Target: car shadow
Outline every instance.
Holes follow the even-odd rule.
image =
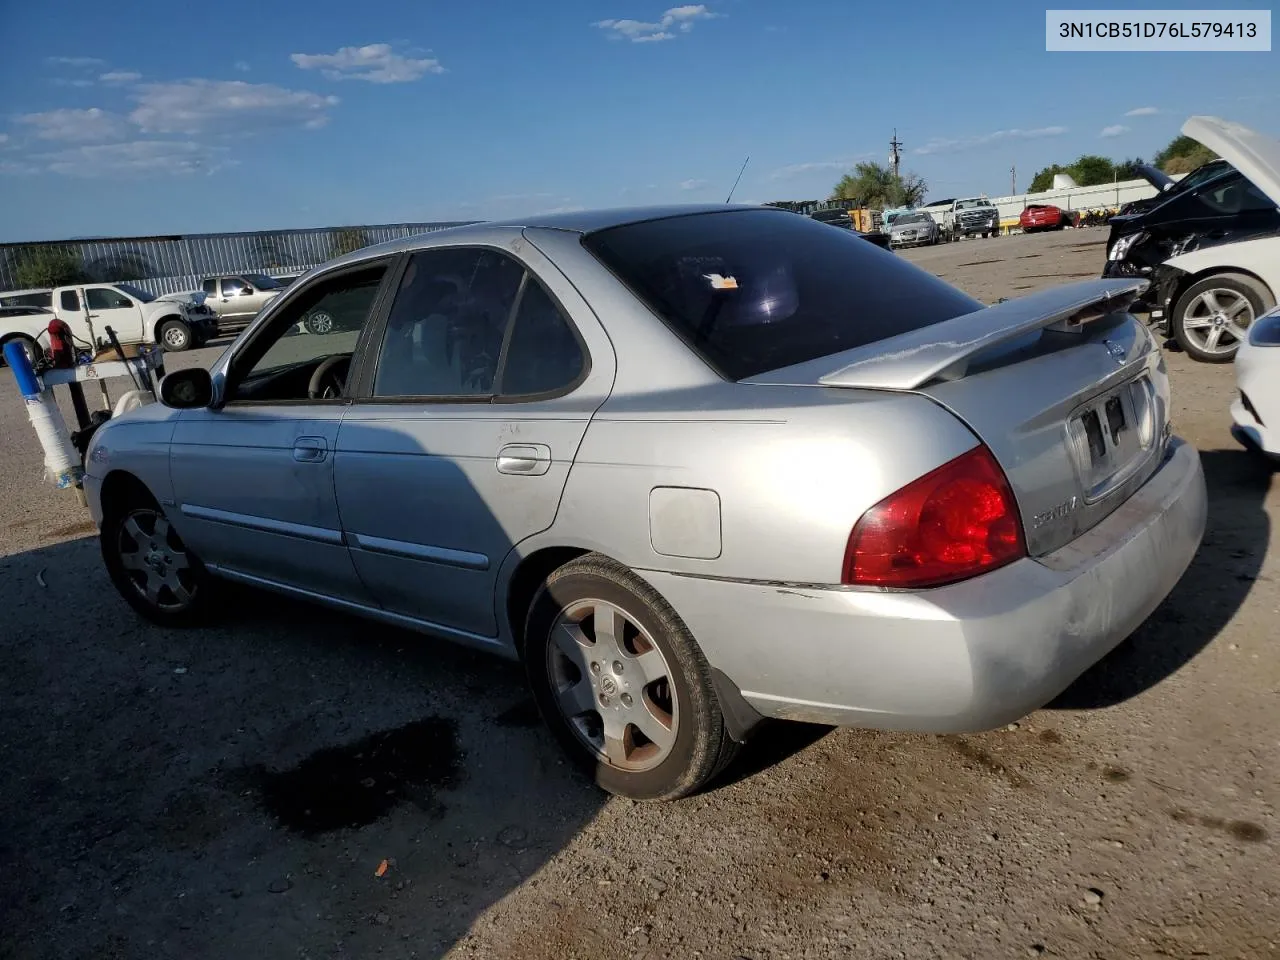
[[[1205,536],[1193,562],[1168,597],[1130,637],[1081,676],[1047,707],[1058,710],[1082,710],[1109,707],[1137,696],[1180,670],[1217,636],[1241,607],[1259,576],[1270,540],[1270,520],[1262,506],[1271,482],[1271,470],[1246,451],[1225,449],[1201,452],[1208,494],[1208,513]]]
[[[0,957],[442,956],[465,938],[480,917],[544,866],[593,820],[609,798],[570,765],[532,707],[519,665],[422,636],[245,587],[228,589],[214,625],[168,630],[144,623],[118,598],[103,568],[96,538],[83,538],[0,558],[7,610],[0,641],[0,838]]]

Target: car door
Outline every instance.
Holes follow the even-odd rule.
[[[122,343],[137,343],[143,340],[143,317],[141,305],[122,292],[112,287],[87,287],[84,292],[88,315],[95,336],[106,340],[106,327],[110,326]]]
[[[609,348],[589,308],[563,276],[525,244],[522,263],[509,253],[489,248],[459,247],[427,249],[408,258],[375,359],[365,365],[359,395],[340,428],[334,476],[344,531],[361,577],[383,607],[458,635],[489,639],[497,634],[494,591],[498,569],[515,544],[552,525],[572,462],[593,413],[612,386],[612,354],[593,368],[593,355],[604,357]],[[590,352],[580,330],[591,324],[597,353]]]
[[[380,259],[323,274],[282,301],[214,371],[221,396],[211,408],[186,411],[177,422],[171,443],[171,476],[184,539],[213,566],[252,582],[282,585],[353,603],[369,602],[343,540],[334,490],[334,456],[340,423],[348,405],[345,382],[360,354],[358,346],[379,303],[392,259]],[[300,332],[298,317],[319,305],[342,319],[341,329],[323,337]]]
[[[253,287],[246,281],[238,276],[219,279],[219,312],[224,320],[238,324],[245,323],[255,315],[258,310],[252,306]]]

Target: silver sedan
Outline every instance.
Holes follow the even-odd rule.
[[[764,717],[933,732],[991,729],[1043,705],[1136,628],[1181,577],[1202,537],[1207,499],[1197,453],[1170,433],[1168,381],[1157,344],[1125,310],[1144,280],[1092,280],[988,307],[852,233],[774,209],[730,206],[577,213],[457,228],[351,253],[305,276],[265,309],[209,370],[171,372],[156,403],[105,424],[90,448],[85,484],[111,580],[136,611],[162,624],[189,624],[213,612],[222,580],[262,587],[521,661],[546,724],[605,789],[642,800],[683,796],[712,780]],[[306,333],[298,321],[320,309],[334,320],[328,334]]]
[[[937,244],[940,238],[940,230],[937,224],[927,212],[919,211],[909,211],[896,217],[890,227],[890,242],[893,247],[902,247]]]

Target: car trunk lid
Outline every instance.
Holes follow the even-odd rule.
[[[929,397],[961,419],[990,449],[1005,472],[1016,497],[1031,555],[1044,555],[1070,542],[1098,523],[1147,480],[1159,465],[1168,433],[1168,383],[1159,349],[1145,328],[1124,311],[1146,285],[1146,280],[1085,281],[1002,303],[840,354],[751,378],[745,382],[807,384],[824,387],[915,392]]]

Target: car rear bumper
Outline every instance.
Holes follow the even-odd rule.
[[[1019,718],[1049,702],[1088,668],[1133,632],[1170,592],[1195,555],[1206,523],[1206,491],[1198,455],[1191,445],[1174,438],[1165,463],[1144,486],[1100,524],[1066,547],[1040,559],[1025,559],[971,581],[920,592],[883,592],[780,584],[746,583],[641,571],[684,619],[711,664],[733,680],[748,704],[765,716],[814,722],[928,732],[960,732],[991,729]]]

